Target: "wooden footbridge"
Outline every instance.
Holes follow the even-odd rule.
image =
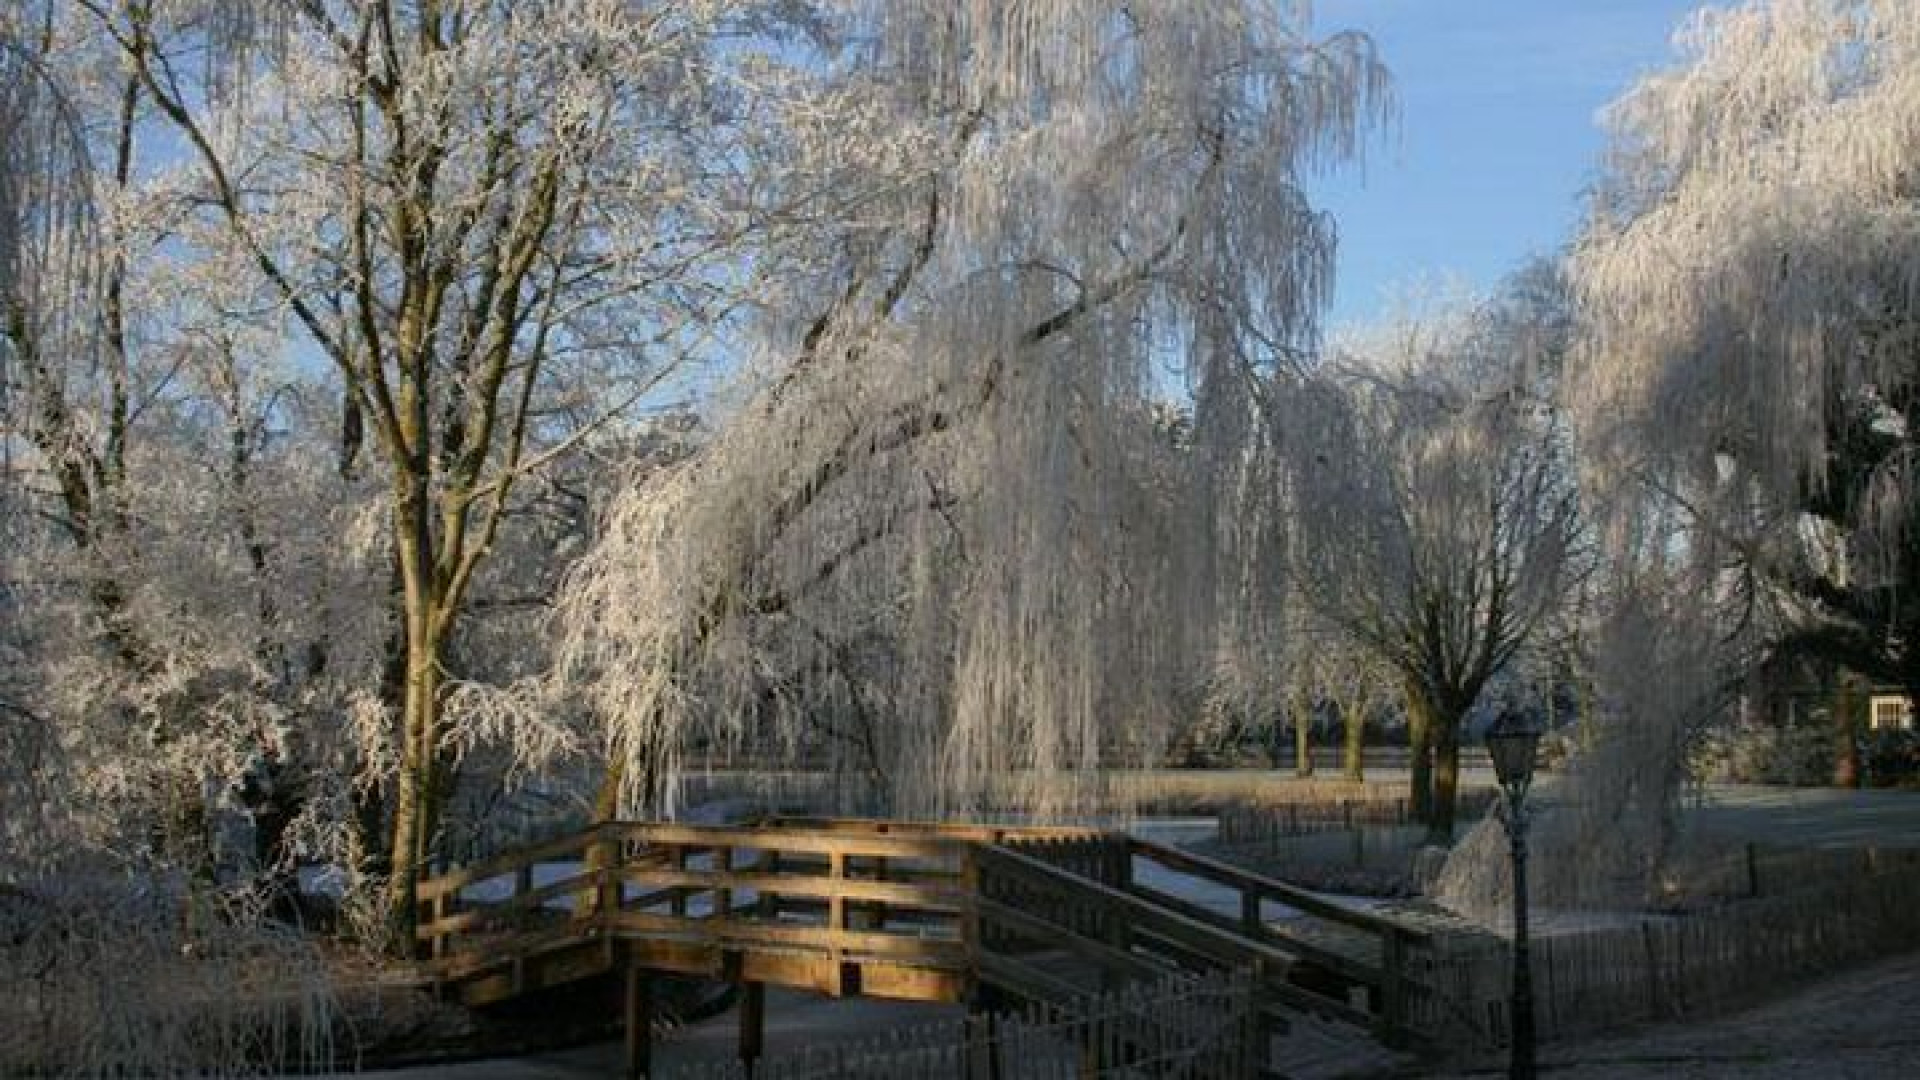
[[[1074,828],[976,826],[785,818],[738,826],[611,822],[422,881],[417,928],[429,972],[446,993],[474,1005],[498,1002],[591,977],[623,978],[630,1072],[643,1075],[650,1064],[651,972],[698,976],[742,984],[740,1056],[749,1062],[760,1056],[765,984],[835,995],[962,1003],[976,1009],[1033,1004],[1067,1013],[1092,996],[1184,972],[1250,971],[1255,999],[1255,1045],[1270,1057],[1299,1022],[1338,1026],[1394,1046],[1420,1039],[1408,1004],[1422,989],[1409,973],[1409,957],[1426,943],[1423,931],[1329,902],[1315,894],[1211,860],[1116,832]],[[1211,904],[1177,893],[1179,879],[1205,881]]]

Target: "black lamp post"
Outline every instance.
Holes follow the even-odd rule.
[[[1531,1080],[1536,1075],[1534,1018],[1529,951],[1525,797],[1532,781],[1537,747],[1543,732],[1528,717],[1511,710],[1502,714],[1488,730],[1484,740],[1507,804],[1506,825],[1511,843],[1513,871],[1513,911],[1514,925],[1511,1009],[1512,1043],[1509,1076],[1515,1080]]]

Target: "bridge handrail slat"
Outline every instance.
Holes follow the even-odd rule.
[[[939,885],[772,872],[656,869],[621,869],[621,878],[626,883],[703,891],[746,890],[785,897],[853,900],[885,903],[912,910],[957,910],[967,902],[967,893],[957,885]]]
[[[1194,955],[1207,957],[1226,970],[1253,964],[1261,976],[1255,984],[1259,993],[1289,1005],[1364,1027],[1377,1021],[1370,1013],[1341,1001],[1284,981],[1296,958],[1285,950],[1156,906],[1146,900],[1003,847],[983,847],[978,851],[983,864],[1002,874],[1013,869],[1014,875],[1035,883],[1044,882],[1067,891],[1078,891],[1095,902],[1125,909],[1132,916],[1130,925],[1165,939]]]
[[[793,832],[740,826],[716,826],[622,822],[607,827],[624,839],[663,846],[723,848],[815,854],[898,858],[959,856],[967,846],[964,839],[931,835],[911,835]]]
[[[1308,914],[1350,927],[1384,935],[1393,934],[1411,943],[1425,943],[1432,937],[1428,931],[1376,915],[1346,907],[1310,891],[1195,853],[1177,850],[1130,836],[1129,849],[1132,854],[1146,858],[1169,869],[1197,876],[1245,893],[1257,894],[1262,899],[1278,902]]]
[[[1101,830],[1085,826],[1048,826],[1042,825],[953,823],[932,821],[789,815],[776,815],[762,820],[766,825],[776,828],[795,828],[825,831],[887,835],[934,835],[985,843],[1000,843],[1007,839],[1055,839],[1072,840],[1095,839],[1105,835]]]
[[[1386,974],[1382,967],[1349,957],[1320,945],[1291,936],[1267,931],[1258,938],[1298,956],[1300,960],[1363,984],[1378,987]],[[1136,883],[1128,887],[1130,891],[1154,904],[1177,912],[1189,918],[1214,925],[1231,933],[1244,935],[1248,932],[1237,925],[1236,921],[1185,899],[1150,886]]]
[[[1123,911],[1133,926],[1152,928],[1164,936],[1177,937],[1183,946],[1199,954],[1212,956],[1229,968],[1254,958],[1265,961],[1276,973],[1289,969],[1298,958],[1283,948],[1247,938],[1169,910],[1158,908],[1147,900],[1053,866],[1032,857],[1003,847],[984,847],[979,850],[984,869],[990,868],[997,873],[1008,873],[1048,887],[1081,894],[1094,903]]]
[[[966,947],[960,938],[831,929],[827,927],[787,925],[752,919],[724,918],[693,919],[643,912],[623,911],[600,917],[607,930],[656,931],[667,936],[684,935],[726,947],[761,945],[863,956],[965,963]]]
[[[540,844],[502,854],[422,879],[416,886],[416,897],[423,903],[479,882],[502,876],[539,863],[557,861],[563,856],[577,852],[583,854],[604,838],[603,827],[588,827]]]
[[[1032,939],[1058,941],[1071,938],[1068,950],[1084,957],[1104,969],[1122,971],[1132,975],[1157,976],[1166,974],[1165,968],[1146,959],[1056,924],[1043,917],[997,901],[983,898],[978,902],[983,925]],[[987,958],[992,953],[983,953],[982,962]]]
[[[550,900],[590,890],[603,879],[603,871],[596,869],[582,871],[524,892],[518,892],[501,901],[486,901],[484,905],[452,913],[438,919],[417,923],[416,936],[422,940],[461,932],[475,924],[523,913]]]

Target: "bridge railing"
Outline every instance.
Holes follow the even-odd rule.
[[[1124,838],[1129,862],[1127,890],[1155,904],[1283,950],[1296,958],[1294,981],[1331,995],[1363,991],[1364,999],[1353,1003],[1371,1016],[1372,1026],[1391,1042],[1417,1041],[1423,1035],[1412,1027],[1410,1001],[1432,990],[1415,973],[1415,955],[1431,947],[1431,935],[1422,929],[1335,902],[1322,895],[1200,855],[1128,836]],[[1229,893],[1237,913],[1231,916],[1137,879],[1136,864],[1203,882]]]
[[[621,942],[644,967],[845,993],[956,1001],[991,964],[1039,949],[1064,948],[1116,986],[1165,969],[1223,970],[1255,962],[1278,983],[1277,1000],[1371,1026],[1393,1039],[1409,1038],[1409,1000],[1428,991],[1411,972],[1410,956],[1427,943],[1424,932],[1202,856],[1096,829],[788,818],[737,827],[613,822],[422,881],[418,933],[433,972],[451,980],[507,968],[510,992],[519,992],[526,958],[588,942]],[[1196,879],[1201,888],[1175,886],[1169,876]]]
[[[800,986],[835,994],[859,991],[884,996],[958,998],[970,976],[974,884],[969,854],[977,842],[967,829],[899,826],[882,829],[795,823],[749,826],[611,823],[423,881],[417,933],[435,974],[454,979],[509,965],[519,979],[519,959],[534,952],[592,940],[624,941],[628,954],[648,968]]]

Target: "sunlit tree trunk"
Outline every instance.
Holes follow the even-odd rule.
[[[1442,706],[1431,718],[1431,738],[1433,749],[1432,792],[1429,810],[1427,843],[1449,847],[1453,840],[1457,806],[1460,759],[1460,733],[1464,717],[1465,708]]]
[[[1830,707],[1833,728],[1834,750],[1832,780],[1833,786],[1849,788],[1861,786],[1863,780],[1860,747],[1863,724],[1864,702],[1859,692],[1859,678],[1850,672],[1842,671],[1838,673],[1836,689]]]
[[[1417,822],[1429,823],[1432,817],[1434,796],[1433,781],[1432,712],[1424,691],[1410,683],[1405,692],[1405,705],[1408,733],[1410,784],[1409,789],[1409,805],[1412,818]]]
[[[1311,703],[1305,696],[1295,698],[1291,708],[1295,749],[1295,776],[1301,778],[1311,778],[1315,772],[1311,740],[1313,708]]]
[[[1366,709],[1357,695],[1342,704],[1341,711],[1343,730],[1343,776],[1350,781],[1358,782],[1364,780],[1364,748]]]

